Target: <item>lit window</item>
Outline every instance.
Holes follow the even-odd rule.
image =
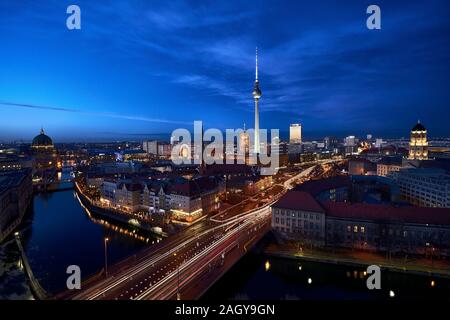
[[[355,234],[356,233],[358,232],[358,226],[354,226],[353,230]]]
[[[365,233],[365,227],[362,226],[360,229],[361,231],[361,233]]]

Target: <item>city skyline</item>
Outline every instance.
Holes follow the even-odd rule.
[[[169,319],[261,316],[284,319],[311,304],[314,312],[342,300],[353,304],[349,307],[424,300],[435,302],[450,298],[450,128],[448,121],[450,66],[450,2],[445,0],[377,1],[262,1],[115,0],[0,1],[0,271],[0,302],[36,300],[35,305],[50,301],[114,301],[115,307],[129,300]]]
[[[443,87],[448,80],[450,48],[445,38],[450,25],[445,16],[446,2],[435,1],[433,6],[414,1],[406,8],[398,4],[381,1],[382,15],[382,30],[367,30],[365,5],[353,2],[340,7],[326,2],[321,4],[271,3],[265,2],[257,8],[248,4],[232,5],[207,3],[193,7],[183,2],[146,6],[138,2],[94,4],[79,0],[82,13],[82,30],[70,31],[65,28],[66,4],[54,1],[39,5],[32,2],[10,5],[7,17],[0,9],[1,32],[13,35],[4,39],[5,50],[0,53],[0,99],[2,132],[0,140],[30,140],[42,126],[53,136],[56,142],[126,139],[144,140],[153,134],[168,134],[175,128],[192,126],[194,120],[202,120],[206,127],[227,128],[251,127],[254,122],[254,104],[251,93],[254,71],[254,47],[259,46],[259,74],[264,80],[265,93],[259,104],[261,128],[278,128],[286,133],[291,122],[304,124],[305,139],[328,135],[370,134],[386,137],[407,137],[411,126],[419,119],[428,127],[431,136],[448,136],[444,114],[450,99],[450,95]]]

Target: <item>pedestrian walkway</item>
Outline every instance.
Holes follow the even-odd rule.
[[[366,266],[375,264],[392,271],[424,275],[432,275],[440,277],[450,278],[450,261],[442,259],[421,258],[404,256],[402,257],[398,256],[389,258],[382,254],[368,252],[364,252],[348,249],[341,249],[331,250],[304,248],[300,248],[294,243],[285,243],[281,244],[271,244],[265,249],[265,253],[272,256],[294,259],[336,264]]]

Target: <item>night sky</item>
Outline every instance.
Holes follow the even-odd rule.
[[[254,62],[255,46],[259,51],[259,78],[263,96],[260,102],[262,128],[277,128],[287,132],[290,123],[302,122],[306,138],[316,138],[326,135],[372,134],[385,137],[404,137],[419,118],[432,136],[450,136],[450,1],[445,1],[218,1],[128,1],[0,0],[0,141],[19,139],[30,141],[42,127],[56,142],[122,139],[141,140],[182,127],[191,128],[193,120],[203,120],[206,128],[236,128],[253,126],[253,102],[251,94],[254,80]],[[382,14],[382,30],[366,29],[366,7],[371,4],[380,5]],[[66,27],[66,7],[74,3],[81,7],[81,30],[69,31]]]

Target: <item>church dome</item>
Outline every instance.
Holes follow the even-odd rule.
[[[40,134],[35,137],[32,142],[32,146],[35,147],[49,147],[53,146],[53,142],[51,138],[45,134],[43,129],[42,128]]]
[[[420,122],[419,120],[416,125],[413,127],[411,131],[426,131],[426,129]]]

